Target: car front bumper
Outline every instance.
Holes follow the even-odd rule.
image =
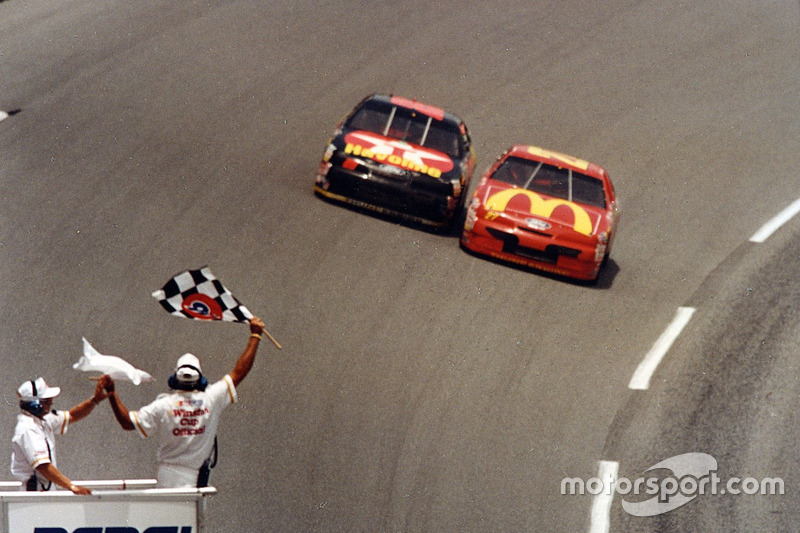
[[[602,265],[603,253],[597,247],[581,246],[573,243],[565,244],[558,243],[551,237],[509,228],[498,228],[477,220],[471,229],[462,231],[461,243],[464,248],[474,253],[488,256],[499,260],[532,268],[576,279],[590,281],[596,279]]]
[[[314,191],[325,197],[382,213],[433,226],[443,226],[452,221],[459,200],[450,195],[419,187],[413,177],[385,175],[375,172],[346,169],[340,166],[323,162],[315,182]]]

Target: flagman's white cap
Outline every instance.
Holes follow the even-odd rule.
[[[175,372],[178,380],[184,382],[192,382],[197,381],[200,377],[202,372],[199,360],[196,356],[190,353],[186,353],[179,358],[176,364],[176,368]]]
[[[60,387],[49,387],[43,378],[39,376],[36,380],[24,382],[18,389],[18,394],[21,400],[26,401],[30,401],[53,398],[60,394],[61,390]]]

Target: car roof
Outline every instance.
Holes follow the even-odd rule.
[[[584,174],[604,180],[608,180],[608,174],[604,168],[596,164],[571,156],[550,150],[544,149],[537,146],[517,144],[508,149],[505,157],[512,156],[535,161],[540,161],[563,168],[568,168]]]
[[[390,94],[373,94],[363,99],[357,108],[369,101],[374,101],[390,105],[394,105],[410,109],[431,117],[436,120],[444,122],[449,122],[458,125],[463,124],[463,120],[457,116],[439,107],[423,103],[416,100]]]

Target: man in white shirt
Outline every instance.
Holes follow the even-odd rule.
[[[207,465],[215,449],[215,440],[220,415],[227,406],[237,401],[237,387],[250,371],[253,365],[258,345],[264,331],[264,324],[257,316],[250,320],[250,337],[247,345],[232,371],[220,380],[210,385],[203,374],[197,357],[187,353],[179,358],[175,370],[168,382],[172,391],[158,396],[153,402],[137,410],[129,411],[116,393],[113,380],[108,376],[102,376],[100,383],[109,394],[111,406],[117,421],[124,430],[135,430],[144,438],[154,435],[158,440],[158,463],[157,486],[161,488],[177,488],[206,486],[208,473]]]
[[[22,482],[21,490],[33,491],[50,490],[54,484],[67,489],[76,494],[91,494],[89,489],[72,483],[57,467],[55,434],[62,435],[66,433],[71,423],[77,422],[90,414],[95,406],[108,396],[101,384],[97,384],[94,395],[89,399],[67,410],[51,411],[53,400],[61,391],[60,387],[49,387],[43,378],[39,378],[25,382],[17,389],[22,412],[18,417],[12,444],[11,471],[13,476]]]

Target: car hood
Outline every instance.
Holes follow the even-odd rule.
[[[493,184],[491,182],[478,191],[477,196],[484,207],[488,210],[500,212],[518,219],[518,223],[537,231],[550,234],[555,233],[570,232],[590,237],[606,229],[606,211],[596,207],[576,203],[523,189]]]
[[[335,138],[334,143],[348,155],[374,161],[380,164],[390,165],[399,168],[428,175],[435,178],[445,178],[458,169],[456,162],[450,157],[444,153],[404,141],[367,131],[356,130],[345,132]]]

